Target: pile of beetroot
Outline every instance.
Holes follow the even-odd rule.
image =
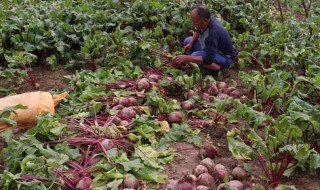
[[[214,189],[221,190],[226,190],[226,187],[240,190],[244,190],[247,185],[246,179],[247,175],[246,171],[242,167],[238,166],[232,169],[227,168],[221,164],[215,164],[211,158],[205,158],[193,169],[192,174],[189,174],[177,180],[169,179],[166,184],[157,189],[174,190],[210,190]],[[230,180],[225,183],[224,180]]]
[[[132,119],[139,115],[146,114],[144,109],[141,108],[147,106],[150,111],[151,117],[158,121],[166,120],[169,124],[176,123],[180,124],[186,122],[194,128],[201,127],[210,127],[210,126],[226,119],[223,115],[223,113],[216,113],[215,104],[214,105],[216,99],[223,100],[228,98],[231,99],[239,99],[243,104],[244,100],[244,96],[242,96],[241,92],[234,87],[230,87],[226,82],[202,81],[197,81],[192,89],[187,89],[177,82],[172,75],[166,74],[157,70],[156,73],[153,69],[152,72],[148,71],[145,71],[145,76],[139,79],[121,80],[114,83],[109,83],[105,86],[107,90],[115,89],[136,92],[135,94],[119,97],[109,96],[104,105],[108,105],[111,110],[117,111],[116,117],[111,121],[115,126],[120,125],[128,128],[132,127]],[[174,110],[170,112],[164,112],[159,109],[160,106],[152,104],[148,100],[152,95],[148,94],[152,89],[156,89],[155,91],[162,97],[164,101],[175,99],[179,102],[180,109]],[[199,118],[194,113],[205,109],[206,116]],[[233,105],[230,102],[223,112],[227,112],[232,109]],[[162,86],[162,80],[166,80],[170,82],[170,86]]]
[[[141,78],[128,79],[118,80],[115,82],[104,84],[94,84],[98,86],[105,85],[105,92],[112,92],[108,96],[98,97],[94,97],[94,101],[100,103],[102,107],[94,113],[94,117],[76,117],[78,116],[67,117],[69,130],[73,136],[71,138],[67,133],[65,137],[49,143],[54,144],[66,142],[72,146],[78,147],[81,153],[82,157],[80,161],[76,161],[72,160],[67,162],[67,170],[55,169],[55,180],[58,179],[55,183],[66,189],[89,189],[94,187],[94,177],[92,173],[97,171],[102,160],[116,167],[117,164],[109,154],[109,150],[115,149],[123,151],[127,154],[129,159],[138,149],[136,148],[135,141],[129,138],[132,129],[138,127],[136,121],[140,117],[145,117],[162,126],[164,126],[163,133],[168,132],[173,125],[187,123],[192,129],[212,127],[227,120],[224,114],[232,111],[235,99],[243,100],[243,95],[234,87],[230,87],[226,82],[216,82],[213,78],[198,80],[194,80],[192,88],[187,87],[176,79],[173,75],[157,70],[146,70]],[[195,188],[200,189],[212,189],[218,186],[218,189],[224,189],[223,178],[232,176],[233,180],[227,183],[232,187],[236,187],[241,190],[243,187],[241,180],[245,178],[245,172],[241,169],[236,170],[230,175],[228,170],[220,164],[215,165],[211,159],[207,158],[202,161],[194,170],[193,174],[185,177],[179,181],[171,180],[161,188],[176,190],[186,190]],[[122,182],[119,187],[120,189],[133,190],[143,189],[145,182],[128,173],[124,175]],[[30,181],[32,177],[28,176],[24,176],[21,180]],[[223,106],[218,109],[216,103],[224,102]],[[41,180],[47,181],[50,179],[42,179]]]
[[[234,87],[229,87],[226,82],[220,82],[200,81],[195,85],[193,89],[185,89],[181,86],[179,86],[172,76],[159,72],[148,74],[143,78],[119,81],[115,83],[110,83],[106,85],[107,90],[113,89],[135,91],[136,95],[131,95],[119,97],[109,97],[109,105],[111,110],[115,110],[118,112],[109,121],[108,125],[113,127],[122,126],[126,128],[129,132],[134,125],[133,121],[138,116],[146,114],[141,107],[150,107],[151,116],[156,122],[167,121],[170,125],[175,123],[180,124],[184,122],[188,123],[192,128],[202,128],[211,127],[219,122],[227,120],[222,113],[217,113],[214,102],[217,100],[221,101],[228,98],[231,100],[223,110],[226,113],[231,110],[233,105],[232,100],[239,99],[243,104],[244,98],[239,91]],[[240,167],[236,167],[231,171],[221,164],[215,164],[212,159],[206,158],[194,169],[192,174],[186,176],[179,180],[168,180],[166,184],[157,188],[171,190],[191,190],[195,189],[200,190],[218,189],[221,190],[226,189],[225,186],[234,187],[240,190],[244,190],[245,187],[242,181],[246,179],[246,173],[244,169]],[[181,109],[173,111],[169,113],[164,113],[156,109],[155,105],[148,105],[148,92],[155,88],[162,96],[165,100],[169,100],[175,98],[179,99]],[[141,189],[141,181],[132,176],[124,178],[122,186],[123,190],[132,190]],[[173,92],[165,86],[161,86],[161,79],[169,80],[175,88]],[[206,117],[197,117],[195,113],[202,110],[206,110]],[[224,181],[225,178],[232,180],[225,184]]]

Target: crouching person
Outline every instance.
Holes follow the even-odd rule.
[[[213,74],[217,74],[219,71],[226,72],[236,57],[236,53],[232,43],[232,41],[227,31],[215,17],[211,16],[208,9],[205,5],[199,4],[193,7],[191,14],[192,23],[195,28],[195,32],[194,32],[192,37],[186,38],[184,42],[184,50],[186,55],[179,55],[173,58],[173,61],[177,64],[184,64],[190,62],[196,63],[202,69],[208,70]]]

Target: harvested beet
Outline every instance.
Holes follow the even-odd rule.
[[[189,89],[187,93],[189,99],[190,98],[198,95],[197,94],[194,90]]]
[[[228,95],[232,92],[232,89],[228,88],[224,88],[220,90],[222,91],[221,92]]]
[[[206,158],[202,160],[201,159],[200,165],[202,165],[206,167],[208,169],[209,173],[212,173],[214,170],[215,165],[214,161],[210,158]]]
[[[218,94],[218,89],[216,85],[214,84],[213,84],[208,88],[207,92],[211,95],[215,95],[214,96]]]
[[[193,190],[193,185],[188,182],[183,182],[180,184],[178,184],[178,189],[176,190]]]
[[[136,111],[131,107],[127,107],[123,108],[121,112],[122,116],[123,116],[130,119],[134,118],[136,115]]]
[[[119,117],[115,116],[114,117],[112,120],[112,123],[116,125],[120,125],[118,124],[122,121],[121,120]]]
[[[175,112],[170,112],[172,113],[168,114],[168,118],[167,119],[169,123],[178,123],[178,124],[182,123],[183,119],[183,115],[182,112],[178,111],[173,111]]]
[[[152,82],[158,82],[158,81],[161,77],[161,76],[156,74],[152,74],[150,75],[149,76],[149,81]]]
[[[214,103],[215,97],[213,96],[209,96],[208,98],[209,102]]]
[[[217,147],[216,147],[212,145],[208,146],[205,146],[200,149],[199,154],[201,158],[207,158],[205,157],[211,158],[215,158],[218,152],[218,151]]]
[[[183,178],[183,181],[189,182],[189,183],[193,184],[193,181],[194,183],[197,179],[197,177],[195,175],[191,174],[187,175]]]
[[[246,171],[241,167],[238,166],[236,167],[232,170],[232,173],[231,173],[234,178],[234,179],[239,180],[244,180],[246,177]]]
[[[123,184],[124,188],[130,188],[137,189],[139,186],[139,180],[138,180],[133,176],[125,176],[123,180]]]
[[[240,98],[241,96],[240,92],[237,90],[233,90],[230,94],[231,97],[236,98]]]
[[[112,123],[112,125],[107,127],[106,131],[105,132],[105,137],[108,138],[114,138],[118,136],[118,134],[115,128],[116,126],[116,125]]]
[[[114,146],[114,142],[113,144],[112,140],[108,139],[105,139],[101,142],[102,146],[106,149],[104,150],[109,150],[113,148]]]
[[[92,184],[92,180],[88,177],[84,177],[77,183],[76,188],[80,190],[88,189],[91,185]]]
[[[218,87],[219,89],[223,89],[228,87],[228,85],[224,82],[219,82]]]
[[[119,125],[121,126],[125,126],[125,127],[129,125],[130,123],[126,120],[122,120]]]
[[[186,110],[189,110],[193,108],[194,107],[193,103],[189,100],[185,100],[187,101],[182,102],[181,107]]]
[[[201,174],[198,178],[197,182],[199,185],[203,185],[207,187],[212,188],[214,187],[215,181],[213,177],[208,173],[205,173]]]
[[[202,174],[204,173],[208,173],[208,169],[204,166],[199,164],[199,165],[196,166],[193,171],[193,174],[197,177]]]
[[[133,97],[129,97],[128,100],[130,105],[135,106],[139,105],[139,104],[137,99]]]
[[[222,93],[223,94],[219,94],[219,99],[223,100],[224,99],[228,97],[229,97],[229,95]]]
[[[129,98],[127,97],[121,97],[119,100],[119,105],[125,106],[129,106],[130,105]]]
[[[178,180],[168,180],[168,181],[165,186],[165,189],[168,190],[177,190],[178,186]]]
[[[237,180],[232,180],[227,183],[230,187],[234,189],[236,188],[238,190],[244,190],[245,188],[243,184],[241,184],[243,183]],[[217,188],[217,190],[226,190],[225,185],[223,182],[222,184],[220,184]]]
[[[220,164],[217,164],[214,168],[214,173],[216,177],[217,175],[217,178],[221,181],[223,181],[224,177],[229,176],[229,173],[227,169],[224,165]]]
[[[144,78],[140,79],[137,83],[137,90],[140,91],[145,90],[143,91],[148,91],[150,90],[152,86],[150,82],[147,78]]]
[[[205,186],[201,185],[200,185],[196,187],[196,190],[209,190],[209,188]]]
[[[208,93],[202,93],[201,95],[201,99],[204,100],[208,100],[210,96]]]

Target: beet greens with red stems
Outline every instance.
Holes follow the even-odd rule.
[[[67,77],[69,97],[60,104],[54,116],[46,114],[37,118],[37,126],[29,130],[17,140],[10,130],[0,135],[9,144],[0,152],[0,189],[10,189],[19,188],[40,189],[82,189],[100,187],[115,189],[132,186],[123,184],[129,173],[133,176],[139,186],[154,189],[156,183],[165,183],[165,177],[159,173],[162,165],[173,160],[175,154],[168,148],[170,142],[183,141],[201,146],[200,129],[222,127],[226,124],[244,122],[245,127],[228,131],[229,148],[235,159],[253,160],[263,168],[264,175],[259,182],[253,181],[253,189],[273,188],[283,183],[283,178],[300,171],[316,174],[320,166],[319,96],[320,92],[319,46],[319,13],[316,8],[316,1],[295,0],[282,2],[278,1],[277,5],[261,0],[247,2],[222,0],[205,2],[230,33],[237,50],[237,57],[232,66],[237,69],[259,66],[260,71],[240,72],[244,91],[238,91],[238,86],[232,80],[218,81],[209,76],[202,76],[195,64],[173,65],[170,58],[183,52],[181,43],[192,27],[188,14],[190,3],[139,0],[121,3],[94,1],[54,1],[50,2],[20,1],[14,4],[6,0],[0,2],[3,9],[0,15],[2,43],[0,43],[0,78],[7,82],[0,88],[0,96],[13,94],[16,80],[19,84],[24,80],[36,89],[37,79],[32,78],[32,67],[37,66],[49,66],[53,69],[59,62],[69,68],[79,69],[75,75]],[[7,114],[0,114],[0,120],[14,124]],[[213,158],[217,153],[216,149],[209,149]],[[303,13],[300,19],[296,19],[297,12]],[[181,113],[172,119],[171,113]],[[186,188],[192,188],[192,184],[184,184]]]

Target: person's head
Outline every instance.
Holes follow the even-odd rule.
[[[197,4],[192,8],[191,17],[193,26],[199,29],[205,29],[207,26],[210,20],[210,12],[208,8],[205,5],[201,4]]]

